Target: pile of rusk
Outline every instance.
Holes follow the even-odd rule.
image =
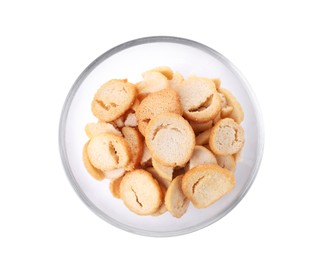
[[[98,89],[92,102],[92,113],[100,120],[96,123],[87,123],[85,130],[87,135],[90,139],[85,145],[83,153],[84,164],[88,172],[97,180],[110,179],[110,190],[114,197],[122,199],[127,208],[136,214],[158,216],[168,211],[175,217],[179,218],[186,212],[190,202],[197,208],[205,208],[212,204],[233,189],[235,184],[234,172],[238,155],[244,144],[244,131],[240,124],[244,118],[242,109],[236,98],[227,90],[221,87],[220,79],[212,79],[195,76],[191,76],[186,79],[178,72],[174,73],[170,68],[165,66],[155,68],[142,74],[144,80],[135,84],[130,83],[125,79],[114,79],[107,82]]]

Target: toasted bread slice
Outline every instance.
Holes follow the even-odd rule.
[[[196,145],[204,145],[209,143],[209,139],[211,131],[211,129],[209,129],[199,134],[196,138]]]
[[[123,178],[120,184],[120,196],[127,207],[133,212],[139,215],[150,215],[156,212],[160,207],[163,201],[163,194],[159,184],[152,176],[150,172],[140,169],[130,172],[126,173]]]
[[[141,133],[145,136],[145,130],[148,123],[153,117],[157,115],[162,113],[169,112],[178,114],[182,115],[182,109],[179,98],[178,94],[173,89],[169,88],[165,89],[149,94],[145,99],[144,98],[138,107],[136,112],[136,116],[138,121],[138,127]]]
[[[122,180],[123,176],[120,177],[110,182],[109,187],[110,191],[115,198],[120,199],[120,184]]]
[[[95,179],[100,181],[104,179],[105,178],[104,173],[100,170],[96,168],[92,165],[88,156],[87,149],[89,141],[84,145],[83,152],[83,162],[86,169],[91,176]]]
[[[85,126],[85,130],[86,134],[89,138],[92,138],[94,136],[104,133],[110,133],[115,135],[122,136],[121,132],[112,124],[110,123],[100,121],[96,123],[89,123]]]
[[[130,147],[126,140],[122,137],[107,133],[101,134],[90,139],[87,149],[88,156],[92,165],[96,168],[102,171],[107,171],[111,170],[125,167],[129,162],[131,158],[131,154]]]
[[[148,147],[147,146],[145,142],[144,142],[142,158],[141,157],[140,165],[144,168],[153,166],[152,165],[152,157]]]
[[[183,107],[184,113],[184,117],[191,121],[203,123],[214,119],[217,114],[221,109],[221,101],[214,84],[210,79],[198,77],[193,76],[189,78],[183,82],[178,90],[179,95],[181,103]]]
[[[213,78],[210,80],[212,80],[215,86],[216,91],[219,92],[220,92],[221,86],[221,80],[218,78]]]
[[[94,97],[92,104],[92,111],[95,116],[99,119],[103,121],[109,122],[115,120],[124,114],[134,103],[137,93],[135,85],[130,83],[125,80],[119,80],[115,79],[107,82],[98,89]]]
[[[211,120],[203,123],[199,123],[191,121],[189,122],[191,126],[195,133],[196,134],[198,134],[211,128],[213,124],[213,120]]]
[[[189,200],[185,195],[182,190],[182,181],[183,175],[179,175],[173,180],[167,190],[165,197],[165,204],[166,208],[174,217],[179,218],[183,216],[186,212],[188,208],[189,204]]]
[[[145,140],[153,158],[163,165],[172,167],[185,165],[189,160],[192,154],[195,144],[195,136],[192,128],[186,120],[178,114],[170,113],[163,113],[152,118],[146,128]]]
[[[153,69],[143,73],[143,78],[145,74],[151,72],[158,72],[162,74],[169,80],[171,80],[173,77],[173,72],[171,68],[167,66],[162,66],[154,68]]]
[[[182,190],[186,197],[188,197],[192,203],[196,208],[205,208],[209,206],[228,193],[233,189],[235,184],[235,180],[234,176],[232,172],[215,164],[207,165],[198,166],[190,170],[184,174],[182,182]]]
[[[173,75],[172,79],[169,81],[170,87],[176,91],[178,91],[178,90],[180,86],[184,80],[183,76],[178,72],[175,72]]]
[[[214,154],[219,155],[229,155],[237,153],[244,145],[244,131],[242,127],[231,118],[226,118],[219,121],[211,130],[209,141],[209,145]]]
[[[156,92],[163,89],[169,88],[169,82],[166,76],[165,76],[161,73],[157,71],[149,71],[144,73],[143,74],[143,81],[142,81],[135,85],[137,85],[139,96],[143,97],[148,94],[151,93]]]
[[[128,113],[124,122],[124,126],[137,127],[138,125],[138,123],[135,113]]]
[[[165,180],[170,183],[172,181],[173,177],[174,168],[173,167],[165,166],[160,163],[155,159],[152,159],[152,163],[153,167],[158,174],[159,176]],[[167,187],[170,185],[164,185]]]
[[[124,175],[126,171],[124,167],[116,169],[106,171],[104,172],[105,178],[110,179],[108,180],[113,181],[119,178]]]
[[[125,126],[127,127],[122,127],[122,133],[125,139],[128,143],[130,147],[131,155],[131,160],[127,166],[124,168],[127,170],[131,170],[135,169],[140,162],[143,154],[143,138],[138,130],[134,128]]]
[[[222,118],[227,117],[228,117],[232,118],[235,122],[240,123],[243,121],[244,117],[244,113],[242,108],[236,97],[228,90],[223,88],[219,90],[224,96],[226,100],[228,106],[232,107],[233,108],[231,112],[225,116],[225,114],[222,110]]]
[[[217,164],[223,168],[225,168],[229,170],[230,171],[234,172],[236,167],[236,161],[233,155],[216,155]]]
[[[223,93],[220,92],[219,95],[221,102],[221,111],[220,115],[222,119],[223,118],[229,117],[233,110],[233,107],[229,105],[226,98]],[[219,118],[215,123],[220,120]],[[215,119],[214,120],[215,122]]]
[[[191,169],[197,166],[205,164],[217,164],[217,161],[214,154],[204,146],[196,145],[193,152],[191,159],[190,158],[188,169]]]
[[[166,211],[167,213],[167,209],[165,205],[164,200],[163,201],[161,205],[157,211],[154,213],[150,215],[155,216],[159,216],[165,213]],[[162,185],[160,183],[160,187],[162,191],[163,197],[164,199],[167,189],[168,188],[166,188]]]

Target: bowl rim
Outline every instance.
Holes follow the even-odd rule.
[[[262,114],[258,101],[249,83],[238,69],[224,56],[215,50],[201,43],[189,39],[171,36],[150,36],[136,39],[120,44],[110,49],[102,54],[89,64],[78,77],[69,91],[65,100],[60,117],[58,139],[59,137],[59,148],[61,160],[68,179],[78,196],[88,208],[103,220],[116,227],[131,233],[153,237],[166,237],[182,235],[194,232],[206,227],[216,222],[222,218],[235,208],[244,197],[252,185],[256,177],[262,161],[264,146],[264,126]],[[68,113],[73,99],[81,84],[94,69],[105,60],[117,53],[129,48],[143,44],[156,43],[160,42],[181,44],[196,48],[212,56],[226,65],[231,72],[236,76],[247,89],[248,96],[253,102],[253,106],[257,119],[258,140],[257,145],[258,154],[252,171],[253,173],[250,182],[246,185],[237,198],[224,212],[197,225],[179,230],[175,231],[156,232],[132,227],[124,224],[110,217],[90,201],[78,184],[73,174],[67,158],[65,132]]]

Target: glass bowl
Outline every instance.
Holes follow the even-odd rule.
[[[263,152],[264,133],[261,113],[255,96],[247,81],[228,59],[214,50],[200,43],[190,40],[181,38],[164,36],[156,36],[137,39],[124,43],[109,50],[93,61],[81,74],[71,88],[65,101],[60,121],[59,134],[60,153],[65,170],[69,180],[76,192],[85,204],[97,215],[114,226],[133,233],[150,236],[172,236],[186,234],[203,228],[219,220],[229,212],[240,202],[251,186],[258,171]],[[175,71],[179,71],[186,77],[191,74],[213,78],[220,78],[223,86],[231,91],[237,97],[243,108],[246,117],[242,123],[245,133],[245,144],[235,172],[236,182],[235,189],[206,209],[197,209],[190,205],[186,214],[178,219],[171,216],[168,212],[158,217],[148,216],[138,216],[127,209],[121,200],[114,198],[109,191],[109,181],[105,180],[100,182],[93,179],[85,170],[82,160],[82,149],[88,139],[84,131],[85,123],[98,121],[91,113],[91,102],[96,91],[104,82],[114,78],[126,78],[131,82],[137,82],[141,80],[141,73],[152,68],[163,65],[171,67]]]

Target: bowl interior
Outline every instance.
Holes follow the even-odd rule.
[[[256,101],[247,83],[240,74],[226,58],[205,46],[198,43],[183,39],[167,37],[154,37],[137,40],[118,46],[102,55],[89,66],[76,81],[68,96],[63,110],[60,127],[60,147],[62,158],[68,177],[78,194],[89,207],[98,215],[110,223],[125,230],[144,235],[161,236],[177,235],[191,232],[206,226],[221,218],[233,208],[242,198],[252,183],[257,172],[262,155],[263,136],[261,119]],[[162,65],[170,66],[174,71],[179,71],[186,77],[192,74],[207,77],[221,79],[221,86],[230,90],[237,98],[243,107],[245,118],[242,124],[245,131],[245,145],[235,173],[236,181],[235,189],[230,193],[211,206],[205,209],[197,209],[190,205],[187,213],[180,219],[172,217],[169,213],[156,217],[148,216],[144,217],[135,215],[126,208],[121,200],[115,199],[108,189],[109,181],[105,180],[101,182],[95,180],[86,172],[82,160],[82,149],[88,139],[84,131],[86,123],[98,121],[91,113],[91,102],[96,91],[104,82],[114,78],[127,78],[130,82],[135,83],[141,80],[141,73],[154,67]]]

